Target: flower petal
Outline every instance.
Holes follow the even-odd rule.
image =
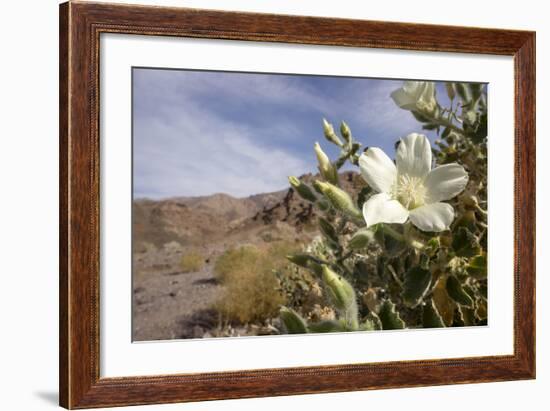
[[[430,143],[427,137],[424,135],[416,133],[412,133],[401,139],[396,154],[396,161],[398,173],[400,175],[407,175],[424,179],[431,169],[432,159],[432,155]]]
[[[468,175],[463,166],[456,163],[451,163],[440,166],[430,171],[425,180],[424,185],[427,191],[427,203],[433,203],[451,199],[463,191],[467,184],[468,180]]]
[[[437,232],[447,230],[454,219],[454,210],[452,206],[446,203],[436,202],[438,203],[427,204],[410,211],[410,219],[413,224],[422,231]]]
[[[416,110],[416,105],[417,99],[414,91],[408,90],[404,87],[396,90],[391,93],[390,96],[398,107],[407,110]]]
[[[363,215],[368,227],[378,223],[404,223],[407,219],[409,215],[409,211],[400,204],[397,200],[393,200],[387,193],[380,193],[372,196],[363,204]]]
[[[359,159],[359,164],[362,176],[369,185],[377,192],[390,192],[396,180],[397,172],[396,166],[390,158],[379,148],[369,148],[366,152],[361,155]]]

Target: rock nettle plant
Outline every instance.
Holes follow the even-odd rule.
[[[399,107],[410,112],[419,121],[419,128],[436,131],[438,136],[433,148],[427,137],[416,132],[400,139],[396,145],[394,161],[379,148],[371,147],[363,150],[346,123],[342,121],[339,136],[331,124],[323,120],[324,134],[327,140],[341,149],[339,157],[331,161],[318,143],[314,148],[318,161],[320,178],[309,185],[295,176],[289,178],[290,185],[304,200],[314,204],[321,216],[318,221],[322,240],[305,252],[287,256],[298,267],[309,270],[317,279],[335,314],[331,319],[317,321],[305,320],[309,316],[298,306],[280,308],[282,332],[291,333],[325,332],[485,325],[487,320],[487,97],[484,84],[445,83],[451,106],[442,107],[436,96],[436,88],[433,82],[408,81],[390,96]],[[358,170],[365,181],[365,187],[358,193],[345,192],[339,185],[339,170],[348,162]]]

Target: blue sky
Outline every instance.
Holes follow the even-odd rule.
[[[312,147],[317,140],[333,159],[339,151],[323,137],[322,120],[323,116],[337,127],[342,119],[348,123],[356,139],[366,146],[382,148],[393,158],[395,141],[411,132],[422,132],[421,126],[408,111],[399,109],[390,98],[390,93],[402,85],[402,81],[358,78],[154,69],[133,68],[133,160],[134,198],[163,198],[179,196],[199,196],[222,192],[238,197],[280,190],[288,186],[287,177],[316,171],[316,158]],[[443,102],[448,100],[440,85],[438,89],[438,99]]]

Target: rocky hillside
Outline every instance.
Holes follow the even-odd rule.
[[[202,197],[180,197],[157,201],[149,200],[135,200],[133,206],[133,232],[135,252],[139,252],[149,244],[159,247],[174,241],[184,247],[191,246],[203,246],[222,241],[226,242],[228,238],[235,236],[241,239],[257,234],[266,228],[277,228],[288,233],[301,232],[305,229],[314,228],[315,211],[311,204],[301,198],[290,188],[279,192],[259,194],[244,198],[236,198],[229,195],[220,193]],[[357,192],[364,184],[358,174],[351,172],[341,173],[341,184],[346,191]],[[310,174],[299,177],[308,183],[315,177]]]

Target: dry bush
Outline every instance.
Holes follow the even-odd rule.
[[[225,283],[229,277],[233,276],[245,267],[255,263],[259,257],[260,252],[256,247],[247,245],[236,248],[231,248],[224,252],[216,261],[214,268],[214,272],[218,281]]]
[[[277,242],[263,249],[252,246],[244,246],[227,251],[218,258],[214,269],[217,279],[225,285],[224,293],[215,306],[225,321],[235,321],[241,323],[262,322],[277,315],[281,305],[285,303],[285,298],[280,289],[280,284],[276,272],[284,267],[287,263],[285,256],[296,249],[291,243]]]
[[[192,251],[183,255],[180,261],[180,266],[181,270],[185,273],[198,271],[203,267],[204,263],[204,257],[199,253],[195,251]]]

